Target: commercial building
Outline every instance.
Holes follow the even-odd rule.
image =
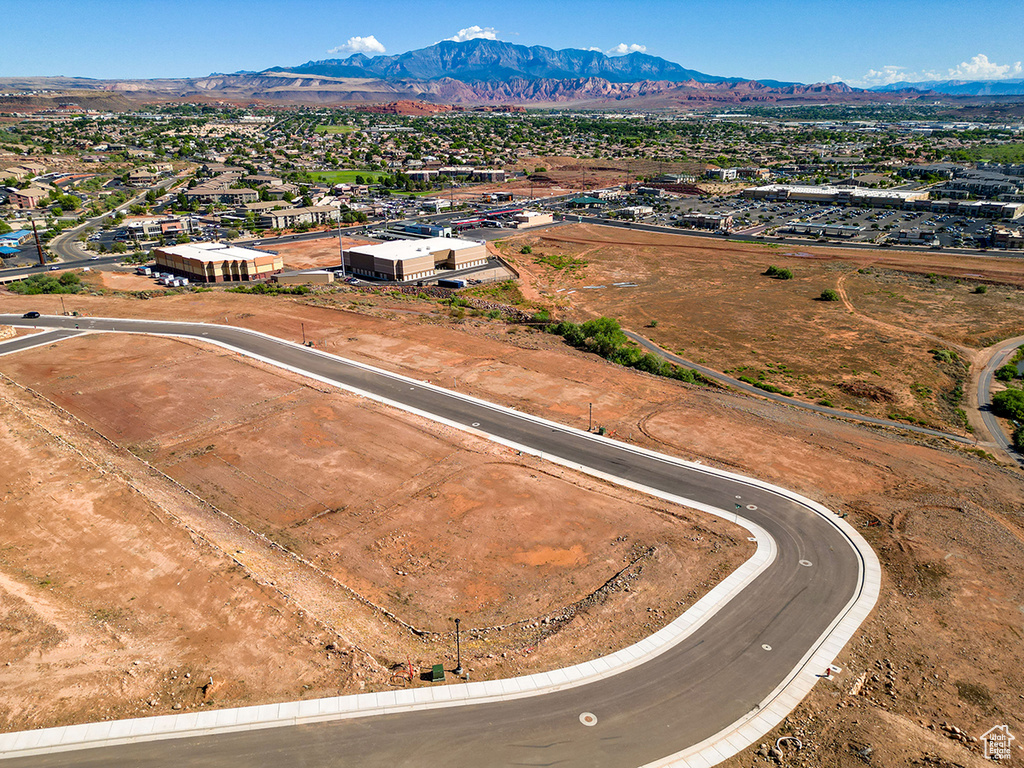
[[[31,230],[22,229],[13,231],[8,233],[0,234],[0,246],[11,247],[15,247],[26,243],[33,239],[33,234]]]
[[[552,213],[524,210],[513,215],[512,218],[517,228],[527,228],[549,224],[553,223],[554,219]]]
[[[354,274],[378,279],[400,281],[419,280],[433,276],[438,269],[459,269],[486,265],[487,253],[484,243],[453,238],[430,238],[419,240],[402,240],[371,245],[354,246],[344,252],[346,267]]]
[[[682,216],[679,220],[681,224],[687,227],[700,229],[721,230],[728,230],[732,228],[734,221],[733,214],[714,214],[694,213]]]
[[[738,176],[738,170],[734,168],[709,168],[704,174],[706,178],[714,179],[724,181],[730,181],[735,180]]]
[[[473,166],[459,165],[453,166],[444,166],[438,169],[438,175],[453,178],[464,176],[468,177],[472,177],[475,170]]]
[[[1024,232],[1020,229],[1014,229],[1001,225],[993,225],[992,236],[992,243],[994,247],[1008,249],[1024,250]]]
[[[156,262],[155,270],[169,272],[189,278],[192,282],[218,283],[265,279],[283,270],[283,258],[271,252],[217,243],[196,243],[156,248],[151,252]]]
[[[429,169],[419,169],[415,170],[409,170],[405,172],[407,177],[412,181],[423,182],[430,181],[438,176],[438,171]]]
[[[147,186],[152,184],[159,178],[159,174],[142,169],[138,169],[128,172],[128,183],[134,186]]]
[[[927,190],[888,190],[861,188],[857,187],[770,184],[743,190],[740,195],[747,198],[774,200],[795,200],[830,204],[851,205],[861,205],[871,207],[889,207],[904,208],[917,201],[928,201],[929,194]]]
[[[500,169],[475,169],[473,173],[474,179],[485,182],[496,183],[500,183],[506,181],[506,174],[504,170]]]
[[[271,278],[272,282],[284,285],[326,285],[335,282],[335,272],[328,270],[311,270],[309,271],[291,272],[276,274]]]
[[[24,210],[31,209],[38,207],[39,203],[51,193],[47,190],[36,187],[30,187],[25,189],[10,192],[9,203],[15,208]]]
[[[154,240],[160,237],[175,237],[181,234],[191,234],[198,229],[198,221],[191,217],[141,217],[125,220],[124,225],[130,237],[137,241]]]
[[[281,229],[287,229],[303,224],[320,225],[338,221],[340,217],[340,208],[333,206],[311,206],[307,207],[289,208],[263,211],[259,218],[259,224],[262,228]]]
[[[247,188],[236,188],[217,186],[198,186],[185,192],[186,200],[202,203],[219,203],[231,205],[236,205],[258,201],[259,193],[255,190]]]
[[[862,227],[847,225],[806,223],[802,222],[792,222],[780,228],[780,232],[798,234],[817,237],[851,238],[859,235],[864,231]]]
[[[436,213],[451,208],[452,204],[450,200],[442,198],[421,198],[419,201],[421,208],[425,210],[434,212]]]

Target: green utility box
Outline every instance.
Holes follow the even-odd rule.
[[[432,674],[431,681],[434,682],[444,681],[445,677],[444,669],[442,664],[436,664],[432,666]]]

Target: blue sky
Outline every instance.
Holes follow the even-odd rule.
[[[392,54],[423,47],[449,37],[481,35],[520,44],[565,48],[597,48],[609,53],[640,49],[708,74],[812,82],[844,81],[859,86],[899,80],[1021,78],[1024,50],[1019,32],[1024,26],[1024,4],[1016,0],[859,0],[643,0],[518,0],[514,3],[449,0],[426,2],[397,0],[30,0],[9,8],[4,20],[4,43],[0,51],[0,76],[59,75],[111,78],[183,77],[299,64],[309,60],[342,57],[354,49]]]

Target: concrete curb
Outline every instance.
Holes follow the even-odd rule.
[[[207,735],[431,708],[458,706],[528,697],[582,685],[620,673],[652,659],[685,639],[729,602],[773,562],[778,552],[774,541],[761,527],[731,512],[639,485],[486,433],[397,402],[274,361],[212,338],[146,333],[152,335],[200,340],[428,419],[649,495],[726,519],[747,529],[758,542],[754,555],[669,625],[644,640],[607,656],[570,667],[517,678],[311,700],[0,734],[0,759],[142,741]],[[430,389],[588,439],[614,443],[624,451],[636,453],[692,471],[709,474],[768,491],[796,502],[840,530],[860,557],[861,588],[784,681],[747,716],[699,744],[647,766],[712,766],[746,748],[781,722],[813,687],[818,673],[832,662],[873,608],[879,594],[881,574],[876,555],[853,527],[819,503],[768,483],[686,461],[590,433],[317,350],[305,349],[318,355],[417,386]],[[254,330],[230,328],[296,347],[301,346]]]

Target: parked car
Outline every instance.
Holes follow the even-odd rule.
[[[30,319],[40,318],[40,313],[37,311],[30,311],[24,314],[23,313],[23,318]]]

